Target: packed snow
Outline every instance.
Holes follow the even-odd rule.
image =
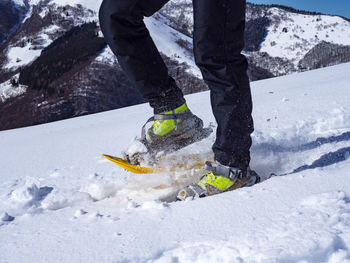
[[[121,155],[135,136],[139,135],[141,126],[153,112],[146,104],[42,125],[0,132],[0,262],[234,262],[350,262],[350,179],[350,101],[348,93],[350,80],[350,63],[336,66],[252,83],[254,107],[255,131],[253,135],[252,159],[251,166],[264,178],[260,184],[215,196],[181,202],[164,202],[167,198],[184,185],[195,180],[203,171],[176,172],[153,175],[135,175],[127,172],[101,157],[102,153]],[[215,121],[209,105],[209,92],[203,92],[186,97],[189,107],[208,124]],[[198,153],[210,157],[210,147],[214,140],[214,135],[203,141],[175,153],[175,158],[186,158],[187,153]],[[282,176],[277,176],[267,179],[271,172]]]

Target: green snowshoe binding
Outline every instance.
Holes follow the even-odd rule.
[[[249,168],[246,170],[242,170],[238,168],[235,168],[222,165],[216,162],[206,162],[205,169],[210,172],[203,176],[197,184],[187,186],[186,188],[180,191],[177,196],[177,200],[183,201],[188,198],[200,197],[200,198],[225,192],[234,190],[243,187],[251,186],[259,182],[260,182],[260,177],[254,171]]]
[[[209,136],[213,130],[211,127],[203,128],[203,121],[191,112],[188,108],[186,104],[184,104],[174,110],[155,115],[149,119],[142,128],[141,140],[140,138],[137,143],[142,143],[141,147],[137,147],[131,146],[125,155],[130,164],[152,163],[156,161],[156,159],[164,155],[171,153],[203,139]],[[146,125],[153,120],[153,124],[146,132]]]

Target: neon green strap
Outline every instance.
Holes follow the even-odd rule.
[[[199,186],[203,189],[206,189],[206,185],[211,185],[223,191],[227,190],[229,188],[233,185],[234,185],[235,181],[229,179],[229,178],[222,176],[217,176],[210,172],[199,181],[198,186]]]
[[[143,125],[142,130],[141,136],[141,140],[145,140],[146,138],[146,125],[150,122],[158,120],[169,120],[184,119],[189,117],[192,113],[189,111],[188,111],[184,113],[174,114],[156,114],[147,120],[145,124]]]

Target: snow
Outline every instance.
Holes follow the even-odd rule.
[[[323,41],[341,45],[350,45],[350,22],[341,17],[326,15],[309,15],[287,11],[282,8],[265,6],[258,12],[248,9],[247,17],[247,21],[259,18],[269,19],[270,23],[267,27],[267,32],[259,48],[259,52],[265,52],[274,57],[278,57],[290,60],[295,66],[294,72],[298,70],[298,63],[310,50]],[[181,15],[182,21],[179,23],[185,22],[190,33],[193,29],[193,13],[191,0],[177,0],[171,2],[163,8],[161,12],[171,19],[177,21]],[[258,55],[257,52],[247,52],[246,56],[251,56]],[[284,70],[276,70],[279,75],[285,74]],[[171,26],[172,21],[164,21]]]
[[[42,125],[0,132],[0,262],[226,262],[350,262],[350,183],[348,179],[350,168],[350,100],[348,95],[350,63],[332,67],[251,83],[254,102],[255,131],[253,135],[252,160],[251,165],[265,180],[272,171],[278,174],[289,173],[301,167],[297,173],[274,177],[254,186],[206,198],[166,204],[160,200],[187,183],[195,181],[200,172],[192,171],[188,174],[179,172],[154,175],[133,175],[101,157],[102,153],[119,155],[140,132],[140,128],[153,111],[146,104]],[[215,121],[209,106],[209,92],[186,96],[189,107],[207,123]],[[187,152],[208,153],[214,140],[212,136],[205,140],[180,151],[178,155],[186,156]]]
[[[300,60],[313,48],[318,44],[324,41],[342,45],[350,45],[350,23],[344,19],[338,16],[316,15],[307,15],[288,12],[282,9],[274,7],[270,8],[266,11],[266,17],[272,21],[269,27],[264,42],[261,44],[259,52],[266,52],[273,57],[279,57],[287,59],[293,62],[296,72]],[[193,55],[190,50],[192,47],[192,39],[170,27],[173,23],[162,15],[157,13],[153,17],[145,19],[146,24],[160,52],[176,60],[180,63],[185,63],[190,67],[186,70],[200,78],[200,71],[195,65]],[[34,60],[40,54],[40,50],[52,42],[50,34],[55,30],[60,28],[56,26],[45,29],[38,34],[47,41],[35,50],[29,45],[23,48],[17,47],[11,47],[9,50],[9,62],[3,68],[13,70],[26,65]],[[56,6],[64,6],[68,5],[73,6],[80,5],[93,11],[93,13],[88,11],[81,17],[75,19],[75,24],[79,25],[86,22],[98,21],[98,12],[102,0],[53,0],[45,3],[52,8]],[[191,5],[185,5],[185,9],[177,7],[174,11],[172,5],[164,6],[163,13],[170,17],[176,17],[180,15],[187,21],[190,28],[193,28],[193,18]],[[115,63],[112,53],[107,50],[98,59],[105,60],[109,63]],[[175,6],[181,4],[190,4],[192,1],[184,0],[178,0],[173,3]],[[37,0],[29,0],[30,6],[36,5],[41,1]],[[49,8],[44,8],[40,14],[43,18],[47,13]],[[284,74],[286,70],[276,70],[275,74]],[[187,49],[177,43],[188,43]],[[30,16],[32,12],[28,12],[26,18]],[[246,56],[250,56],[254,53],[247,53]],[[17,0],[20,4],[23,0]],[[288,32],[282,32],[286,28]]]
[[[11,83],[11,80],[9,80],[5,82],[0,84],[0,101],[3,102],[9,98],[18,96],[26,92],[27,88],[27,87],[23,85],[19,85],[18,87],[13,87]],[[19,74],[18,74],[12,78],[18,80]]]
[[[260,52],[266,52],[274,57],[282,57],[293,60],[297,66],[297,64],[305,55],[309,51],[316,45],[323,41],[331,42],[331,43],[343,45],[350,45],[350,23],[344,19],[338,16],[314,15],[305,15],[287,12],[278,8],[270,8],[268,12],[268,16],[273,22],[268,28],[268,32],[264,41],[261,45]],[[276,17],[282,16],[284,18],[280,21],[274,21]],[[287,29],[287,32],[283,32],[283,29]]]
[[[35,5],[39,5],[41,1],[42,3],[42,0],[41,0],[28,0],[29,5],[31,6]]]
[[[195,65],[192,53],[186,50],[177,44],[177,40],[181,39],[192,46],[192,39],[189,37],[175,30],[166,24],[166,19],[162,15],[158,15],[157,18],[153,17],[147,18],[145,19],[145,23],[147,27],[150,32],[152,38],[160,52],[176,60],[180,63],[186,63],[189,67],[189,72],[198,77],[200,77],[200,71]]]
[[[165,24],[170,22],[162,15],[158,14],[155,17],[145,18],[145,22],[150,32],[152,37],[160,52],[172,58],[180,63],[186,63],[189,67],[187,71],[200,78],[200,71],[195,65],[192,53],[180,46],[176,41],[180,39],[189,44],[190,48],[192,47],[192,39]],[[13,46],[8,49],[8,63],[2,68],[14,70],[30,63],[36,59],[40,54],[42,49],[50,44],[53,40],[49,35],[61,28],[56,25],[52,25],[45,28],[36,36],[43,41],[42,44],[34,49],[30,43],[23,47]],[[86,13],[86,16],[76,20],[76,25],[86,22],[98,21],[97,14],[102,1],[88,0],[55,0],[49,2],[48,5],[66,6],[67,5],[74,6],[79,4],[88,9],[91,9],[95,13]],[[97,61],[104,61],[113,64],[116,60],[114,55],[108,47],[97,59]],[[39,15],[43,18],[47,15],[48,9],[45,7]],[[30,3],[31,6],[39,4],[40,0],[31,0]],[[28,12],[27,16],[28,18],[32,12]]]
[[[24,7],[25,5],[25,4],[24,0],[12,0],[13,3],[20,6]]]
[[[104,62],[104,63],[112,65],[117,63],[117,61],[116,57],[108,45],[101,53],[100,55],[96,57],[96,61],[100,62]],[[101,32],[101,36],[102,38],[102,34]]]
[[[53,2],[57,4],[58,5],[64,6],[67,5],[74,6],[79,4],[83,6],[83,7],[91,10],[97,13],[98,13],[98,11],[102,2],[102,0],[54,0]]]
[[[29,39],[21,39],[22,43],[15,43],[11,45],[7,48],[7,63],[3,67],[3,69],[8,70],[15,70],[19,68],[27,65],[34,61],[38,57],[40,56],[42,50],[54,41],[57,36],[53,34],[61,29],[64,30],[59,26],[53,24],[43,28],[38,34],[34,36],[30,36],[30,38],[35,39],[36,42],[41,41],[40,45],[33,46],[30,41],[26,41]],[[95,13],[86,12],[84,17],[79,17],[75,19],[75,25],[80,25],[84,23],[92,22],[97,20],[97,15]],[[67,5],[67,3],[63,1],[55,1],[53,2],[49,2],[48,6],[52,8],[54,4],[63,5]],[[49,12],[49,7],[43,9],[39,16],[43,19]],[[36,5],[40,3],[40,1],[30,1],[31,7],[33,9],[33,5]],[[25,19],[29,18],[32,14],[33,10],[31,10],[27,14]],[[72,5],[80,3],[82,1],[77,1],[70,4]],[[86,8],[91,7],[91,5],[87,5]],[[26,46],[22,46],[24,42]],[[92,1],[88,3],[94,3]]]
[[[20,67],[28,64],[36,58],[41,54],[41,50],[32,49],[32,45],[28,44],[26,46],[22,47],[12,47],[9,49],[7,57],[8,57],[8,62],[4,67],[5,69],[18,68]]]

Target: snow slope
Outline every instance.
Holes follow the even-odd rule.
[[[200,73],[194,62],[192,53],[180,46],[177,42],[179,39],[185,42],[189,43],[190,49],[192,46],[192,39],[174,29],[167,25],[167,19],[158,13],[155,17],[146,18],[145,21],[154,41],[161,52],[181,63],[186,62],[189,67],[188,71],[200,78]],[[28,43],[24,46],[10,46],[7,51],[8,60],[6,64],[3,68],[9,70],[15,70],[30,63],[40,56],[42,50],[50,44],[51,44],[53,40],[52,33],[61,29],[62,25],[50,25],[44,28],[36,37],[41,43],[40,47],[35,47],[30,43]],[[47,2],[46,6],[40,14],[41,17],[45,17],[49,12],[50,9],[54,9],[58,6],[66,6],[68,5],[74,7],[81,4],[85,9],[85,15],[80,17],[76,17],[74,23],[76,26],[85,23],[94,21],[98,23],[98,13],[102,0],[94,1],[96,0],[55,0]],[[109,59],[111,51],[108,47],[104,55]],[[30,5],[36,5],[41,1],[35,0],[31,0]],[[28,19],[32,14],[33,10],[28,12],[27,17]],[[86,11],[91,9],[92,13]]]
[[[181,173],[138,176],[130,174],[100,157],[101,153],[118,154],[127,147],[133,136],[138,136],[142,123],[152,114],[148,105],[140,105],[38,126],[0,132],[0,262],[226,262],[350,262],[350,160],[350,101],[348,93],[350,80],[350,63],[336,66],[252,83],[254,105],[255,131],[253,135],[252,160],[251,166],[265,179],[272,172],[279,174],[288,173],[298,169],[295,173],[266,180],[255,186],[202,199],[173,203],[167,203],[159,201],[186,183],[194,181],[197,173],[185,175]],[[207,123],[214,121],[209,105],[209,92],[188,95],[187,100],[191,109]],[[213,135],[209,139],[180,151],[179,155],[189,152],[208,153],[214,139]]]
[[[323,41],[331,42],[331,43],[343,45],[350,45],[350,23],[344,19],[337,16],[317,15],[305,15],[288,12],[278,8],[270,8],[268,12],[268,17],[273,21],[268,28],[268,32],[264,41],[261,45],[260,51],[267,53],[274,57],[281,57],[289,59],[297,64],[305,55],[309,51],[316,45]]]

